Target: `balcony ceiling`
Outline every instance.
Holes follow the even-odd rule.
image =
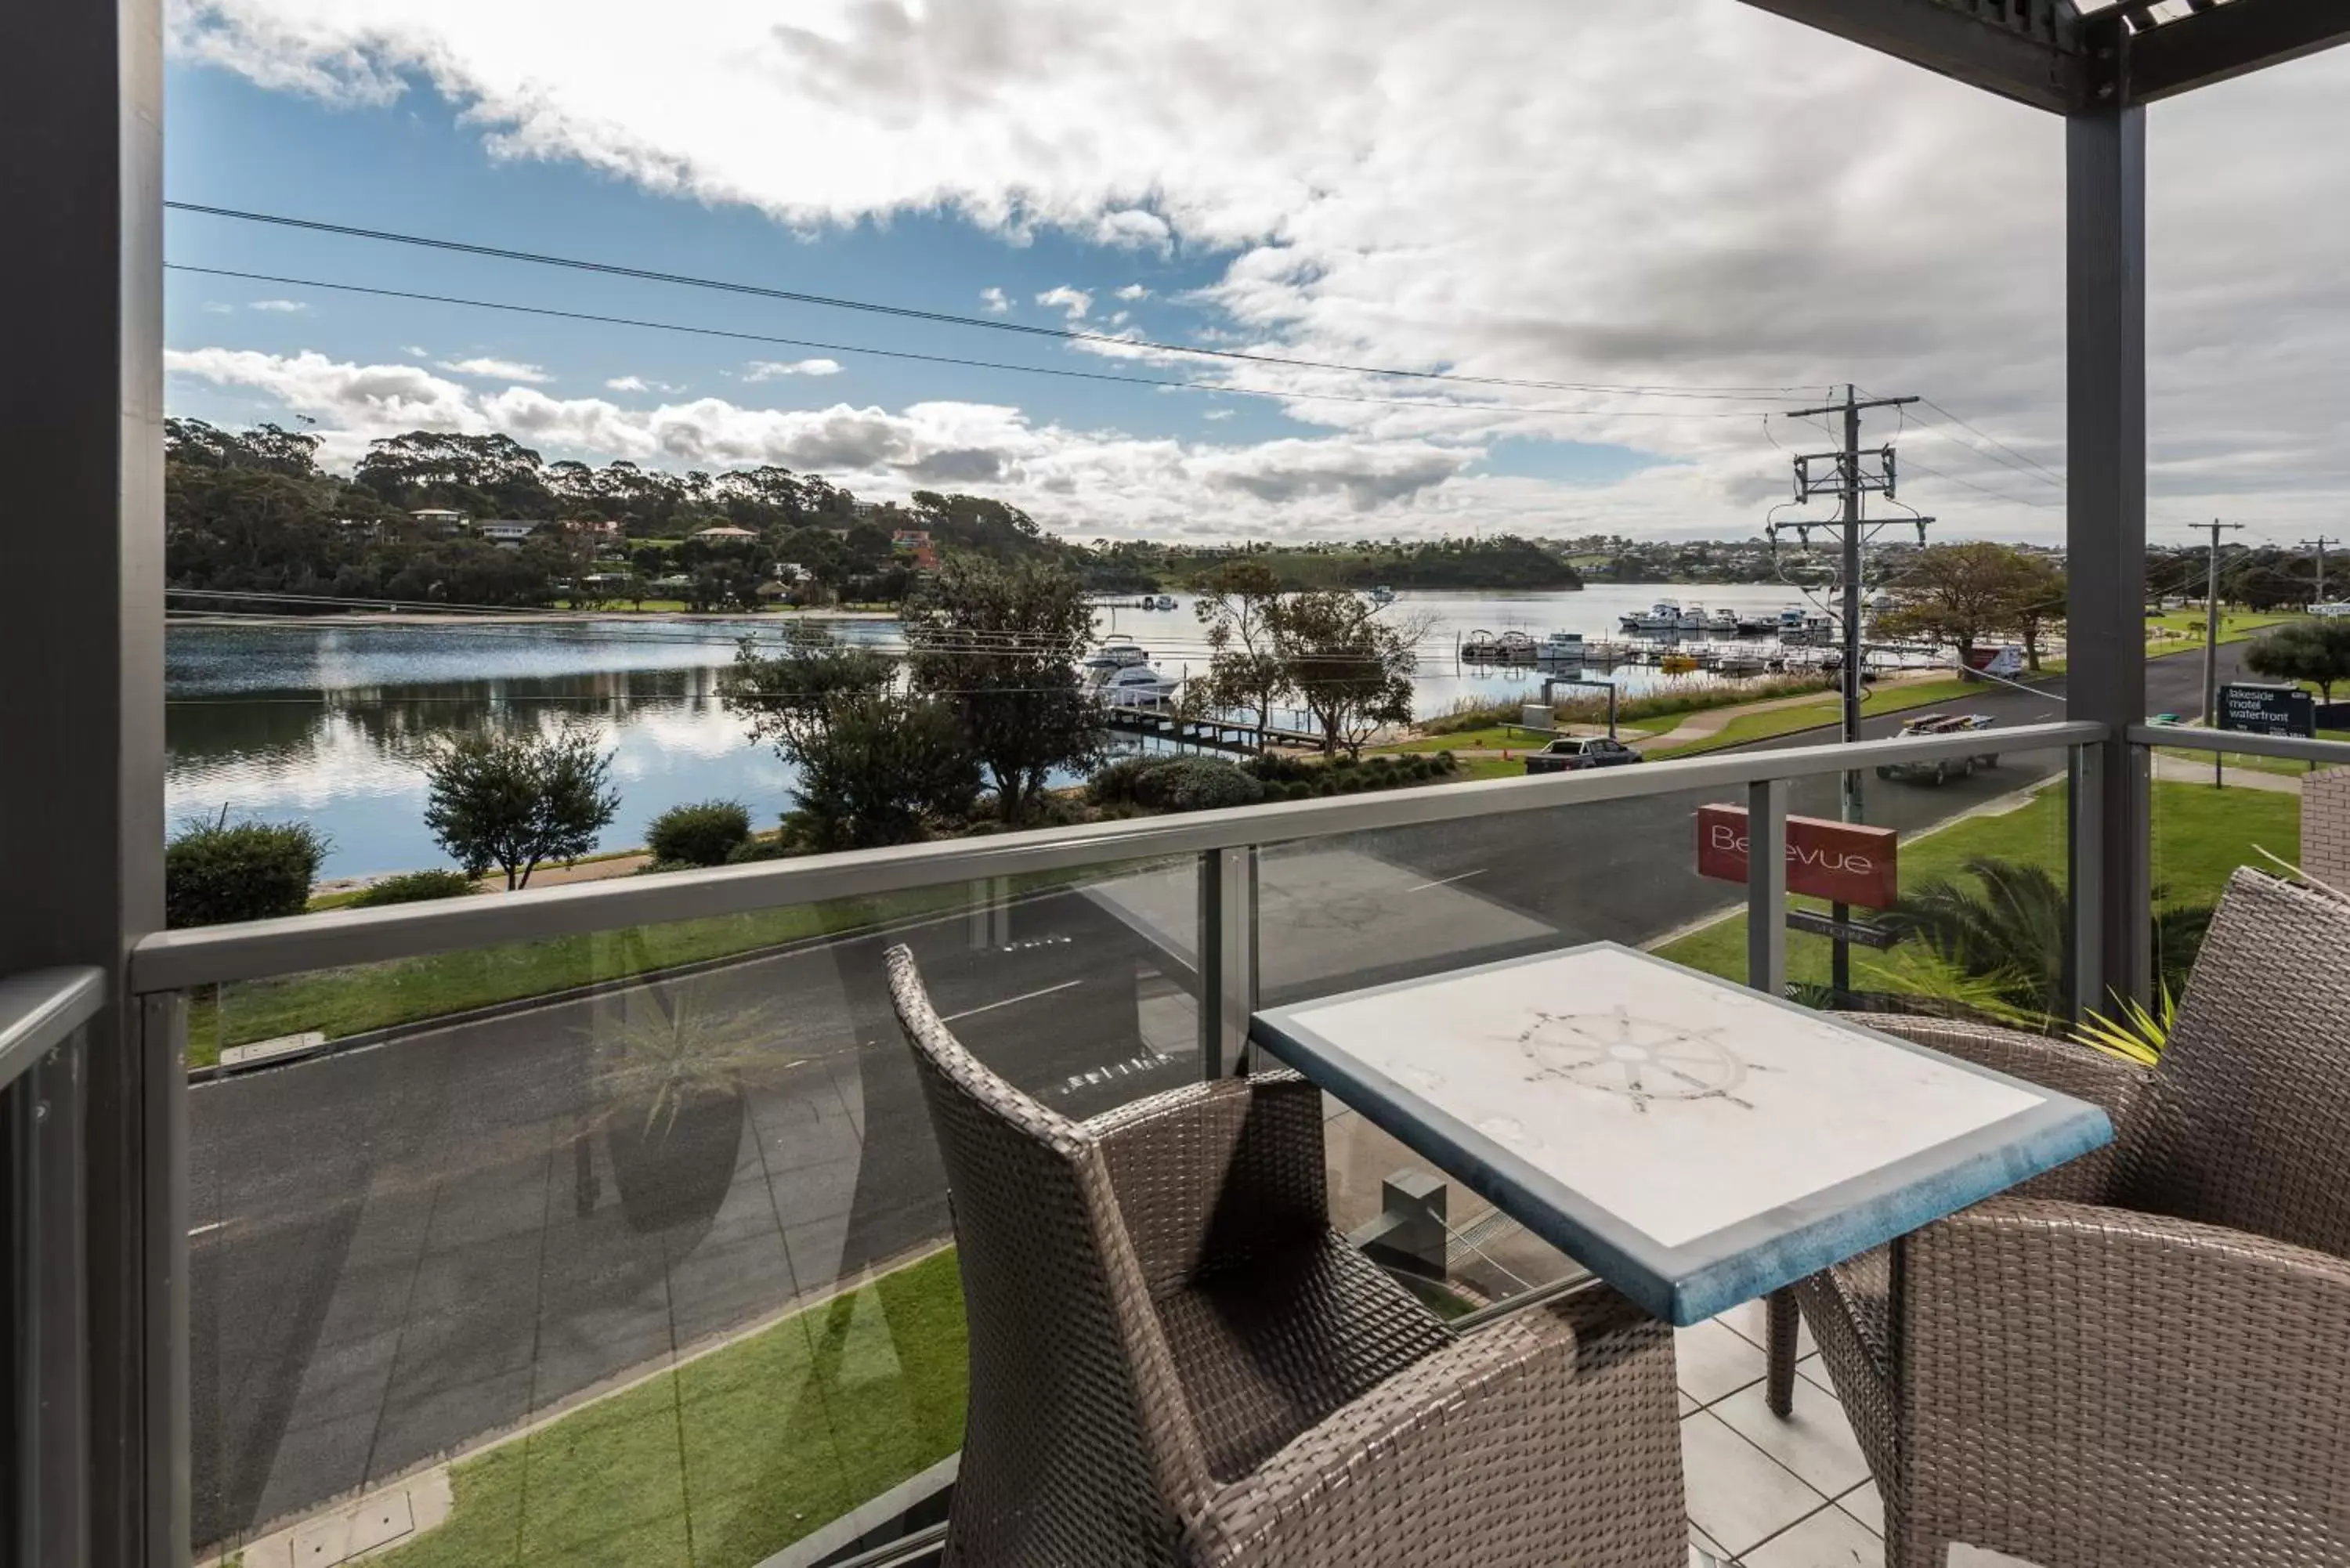
[[[2342,0],[1745,0],[1746,4],[1797,20],[2034,108],[2063,114],[2107,106],[2148,103],[2350,41],[2350,5]]]

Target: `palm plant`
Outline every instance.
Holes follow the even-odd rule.
[[[650,994],[649,1007],[628,1016],[620,1028],[609,1036],[610,1049],[598,1073],[604,1094],[616,1105],[646,1105],[642,1137],[671,1131],[682,1109],[698,1099],[735,1093],[743,1071],[799,1065],[805,1058],[780,1055],[766,1044],[777,1032],[764,1009],[712,1010],[697,989],[680,989],[666,1003],[658,990]]]
[[[1977,1011],[2028,1017],[2043,1028],[2066,1014],[2064,960],[2072,914],[2067,890],[2046,867],[1990,857],[1974,857],[1963,863],[1958,876],[1930,878],[1884,916],[1879,923],[1913,940],[1959,975],[1987,984],[1999,1007],[1974,1004]],[[2180,990],[2212,916],[2209,907],[2162,908],[2162,889],[2155,889],[2152,938],[2159,980],[2169,991]]]

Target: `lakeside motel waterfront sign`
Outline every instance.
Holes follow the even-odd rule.
[[[2314,736],[2316,727],[2316,706],[2311,693],[2295,686],[2230,682],[2218,688],[2217,726],[2222,730],[2307,738]]]
[[[1889,908],[1898,899],[1898,835],[1894,829],[1789,815],[1784,823],[1787,891],[1866,909]],[[1743,884],[1749,879],[1748,814],[1743,806],[1708,804],[1698,810],[1698,871],[1705,877]],[[1789,910],[1787,923],[1794,929],[1877,947],[1890,946],[1891,934],[1862,922],[1836,921],[1807,911]]]

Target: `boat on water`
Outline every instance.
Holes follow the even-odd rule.
[[[1092,683],[1094,690],[1115,706],[1157,708],[1169,704],[1180,683],[1179,678],[1170,677],[1145,662],[1114,667]]]
[[[1711,612],[1706,623],[1706,629],[1716,636],[1735,636],[1742,628],[1737,613],[1728,608],[1720,608]]]
[[[1395,590],[1381,584],[1367,590],[1367,597],[1375,606],[1384,606],[1393,603],[1396,597]]]
[[[1545,637],[1536,649],[1537,661],[1548,664],[1583,663],[1586,656],[1585,639],[1580,632],[1553,631]]]
[[[1739,677],[1755,675],[1764,672],[1768,661],[1758,653],[1731,652],[1724,654],[1715,661],[1714,670],[1722,676]]]
[[[1157,611],[1170,611],[1176,608],[1176,602],[1172,596],[1161,593],[1154,597],[1150,607]]]
[[[1082,661],[1081,669],[1087,678],[1097,683],[1118,669],[1149,665],[1149,656],[1146,649],[1135,643],[1112,641],[1106,643]]]
[[[1658,601],[1646,612],[1628,612],[1619,618],[1620,629],[1630,632],[1667,632],[1680,629],[1683,624],[1683,611],[1678,601],[1666,599]]]
[[[1677,629],[1690,631],[1701,631],[1709,626],[1709,614],[1702,605],[1692,604],[1681,609],[1677,618]]]
[[[1700,660],[1694,655],[1684,653],[1667,653],[1659,659],[1659,667],[1663,673],[1669,675],[1691,673],[1700,669]]]
[[[1771,634],[1780,629],[1780,621],[1775,614],[1758,613],[1735,618],[1735,631],[1740,636],[1762,636]]]
[[[1481,628],[1470,631],[1459,644],[1459,657],[1466,662],[1513,664],[1533,663],[1538,661],[1540,646],[1526,632],[1504,631],[1497,634]]]

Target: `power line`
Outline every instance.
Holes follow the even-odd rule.
[[[294,287],[303,287],[779,346],[887,358],[968,368],[1286,401],[1334,401],[1385,407],[1500,414],[1538,414],[1588,418],[1743,419],[1746,412],[1596,409],[1458,400],[1439,398],[1386,399],[1352,394],[1278,390],[991,360],[910,350],[883,348],[550,307],[168,262],[165,270]]]
[[[1068,327],[1058,327],[829,296],[454,240],[182,201],[165,201],[171,210],[345,236],[847,310],[1068,341],[1290,368],[1499,387],[1722,400],[1783,400],[1804,389],[1789,387],[1673,387],[1661,385],[1588,383],[1481,376],[1356,364],[1177,344]]]
[[[1930,399],[1920,399],[1927,407],[2012,457],[2032,471],[2045,483],[2063,488],[2067,483],[2064,476],[1959,417]]]
[[[1905,461],[1905,467],[1977,492],[1987,496],[2012,504],[2048,510],[2064,510],[2061,503],[2036,501],[2012,495],[1933,468],[1911,459]]]

